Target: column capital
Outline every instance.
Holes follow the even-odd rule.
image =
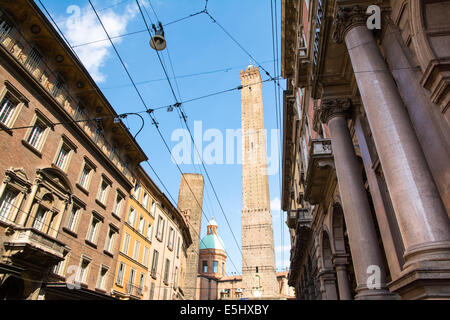
[[[334,29],[332,37],[334,42],[338,43],[342,43],[348,30],[356,26],[361,25],[366,25],[368,16],[366,12],[368,6],[354,5],[352,6],[339,6],[337,10],[335,18],[333,23]]]
[[[349,255],[347,254],[340,254],[342,255],[337,255],[333,256],[332,260],[335,267],[337,270],[340,266],[341,267],[347,268],[346,267],[349,263],[349,258],[348,260]]]
[[[321,121],[326,124],[332,118],[338,116],[342,116],[346,117],[352,105],[352,100],[349,98],[335,98],[331,99],[327,99],[323,100],[320,107],[315,111],[319,112],[319,116]]]

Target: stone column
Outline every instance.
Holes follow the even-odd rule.
[[[321,287],[322,295],[323,300],[337,300],[336,282],[336,278],[333,270],[325,270],[319,274],[319,278],[321,283]]]
[[[323,100],[320,109],[321,121],[328,124],[330,132],[339,188],[348,235],[357,284],[357,299],[382,299],[390,297],[386,286],[385,275],[383,261],[378,243],[365,188],[364,188],[360,166],[355,153],[353,144],[347,124],[346,113],[352,104],[348,98]],[[370,275],[367,269],[371,266],[376,266],[380,268],[379,289],[368,289],[367,284]]]
[[[336,271],[337,280],[340,299],[341,300],[353,300],[349,282],[347,270],[348,260],[346,257],[334,257],[333,259],[333,263],[335,267]]]
[[[411,63],[412,59],[407,54],[409,50],[404,43],[399,28],[389,19],[385,29],[382,45],[387,62],[392,70],[392,74],[398,87],[398,90],[405,104],[413,127],[425,156],[428,165],[442,199],[448,215],[450,218],[450,139],[447,138],[450,133],[450,128],[439,108],[431,102],[429,92],[421,86],[419,79],[422,75],[418,66],[415,69]]]
[[[345,41],[348,51],[361,97],[363,102],[385,177],[405,247],[405,270],[413,265],[412,269],[432,268],[434,262],[448,265],[450,258],[450,223],[439,194],[401,98],[391,74],[381,54],[371,30],[366,27],[367,16],[364,8],[357,6],[338,8],[333,37],[336,42]],[[446,274],[434,272],[432,277],[442,277],[449,278],[450,273],[446,270]]]

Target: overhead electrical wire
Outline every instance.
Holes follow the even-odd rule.
[[[201,155],[196,145],[191,131],[188,125],[186,118],[186,114],[183,112],[181,103],[179,103],[170,80],[167,73],[166,69],[162,62],[158,51],[156,51],[157,54],[166,76],[171,89],[173,95],[176,101],[175,106],[180,109],[181,116],[183,119],[195,149],[201,161],[202,166],[206,174],[208,180],[211,186],[222,213],[224,217],[232,235],[238,249],[242,253],[241,249],[231,226],[226,215],[222,205],[215,189],[213,183],[207,170]],[[136,0],[142,17],[149,33],[150,37],[152,37],[152,35],[145,18],[138,0]],[[149,2],[151,7],[157,19],[159,19],[152,5],[150,0]],[[246,265],[246,262],[242,254],[242,262]],[[206,7],[205,5],[205,13],[206,11]]]
[[[115,46],[102,22],[91,1],[92,0],[88,0],[100,23],[110,42],[113,47],[115,52],[118,57],[130,80],[133,84],[133,86],[138,94],[145,108],[147,113],[151,119],[166,148],[173,159],[171,151],[160,129],[159,128],[159,124],[156,120],[152,114],[153,110],[148,108],[138,89],[125,64],[123,60],[115,47]],[[177,167],[180,172],[182,177],[186,183],[198,205],[201,208],[202,212],[206,217],[209,221],[209,217],[206,216],[203,209],[195,195],[186,179],[185,180],[184,174],[176,161],[174,161]],[[237,272],[237,269],[232,260],[230,256],[229,258]]]

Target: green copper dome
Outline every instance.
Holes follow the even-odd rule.
[[[200,250],[205,249],[212,249],[221,250],[225,251],[225,247],[223,242],[221,238],[218,236],[217,231],[217,224],[214,219],[213,217],[209,222],[208,225],[207,231],[207,235],[201,239],[200,244]]]
[[[216,249],[225,251],[225,247],[222,240],[218,235],[214,234],[209,234],[202,238],[202,239],[200,243],[200,250],[203,249]]]

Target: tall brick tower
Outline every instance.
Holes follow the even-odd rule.
[[[275,298],[277,290],[272,220],[270,209],[270,201],[267,168],[266,141],[265,137],[261,79],[259,69],[250,65],[240,74],[242,87],[241,93],[241,102],[242,108],[241,112],[242,132],[242,169],[243,191],[242,226],[242,284],[244,291],[243,298]]]
[[[185,216],[187,220],[192,239],[192,243],[188,250],[186,263],[185,288],[185,299],[190,300],[196,300],[196,292],[198,269],[199,249],[202,214],[204,183],[203,175],[197,174],[185,174],[181,178],[178,201],[178,208]]]

